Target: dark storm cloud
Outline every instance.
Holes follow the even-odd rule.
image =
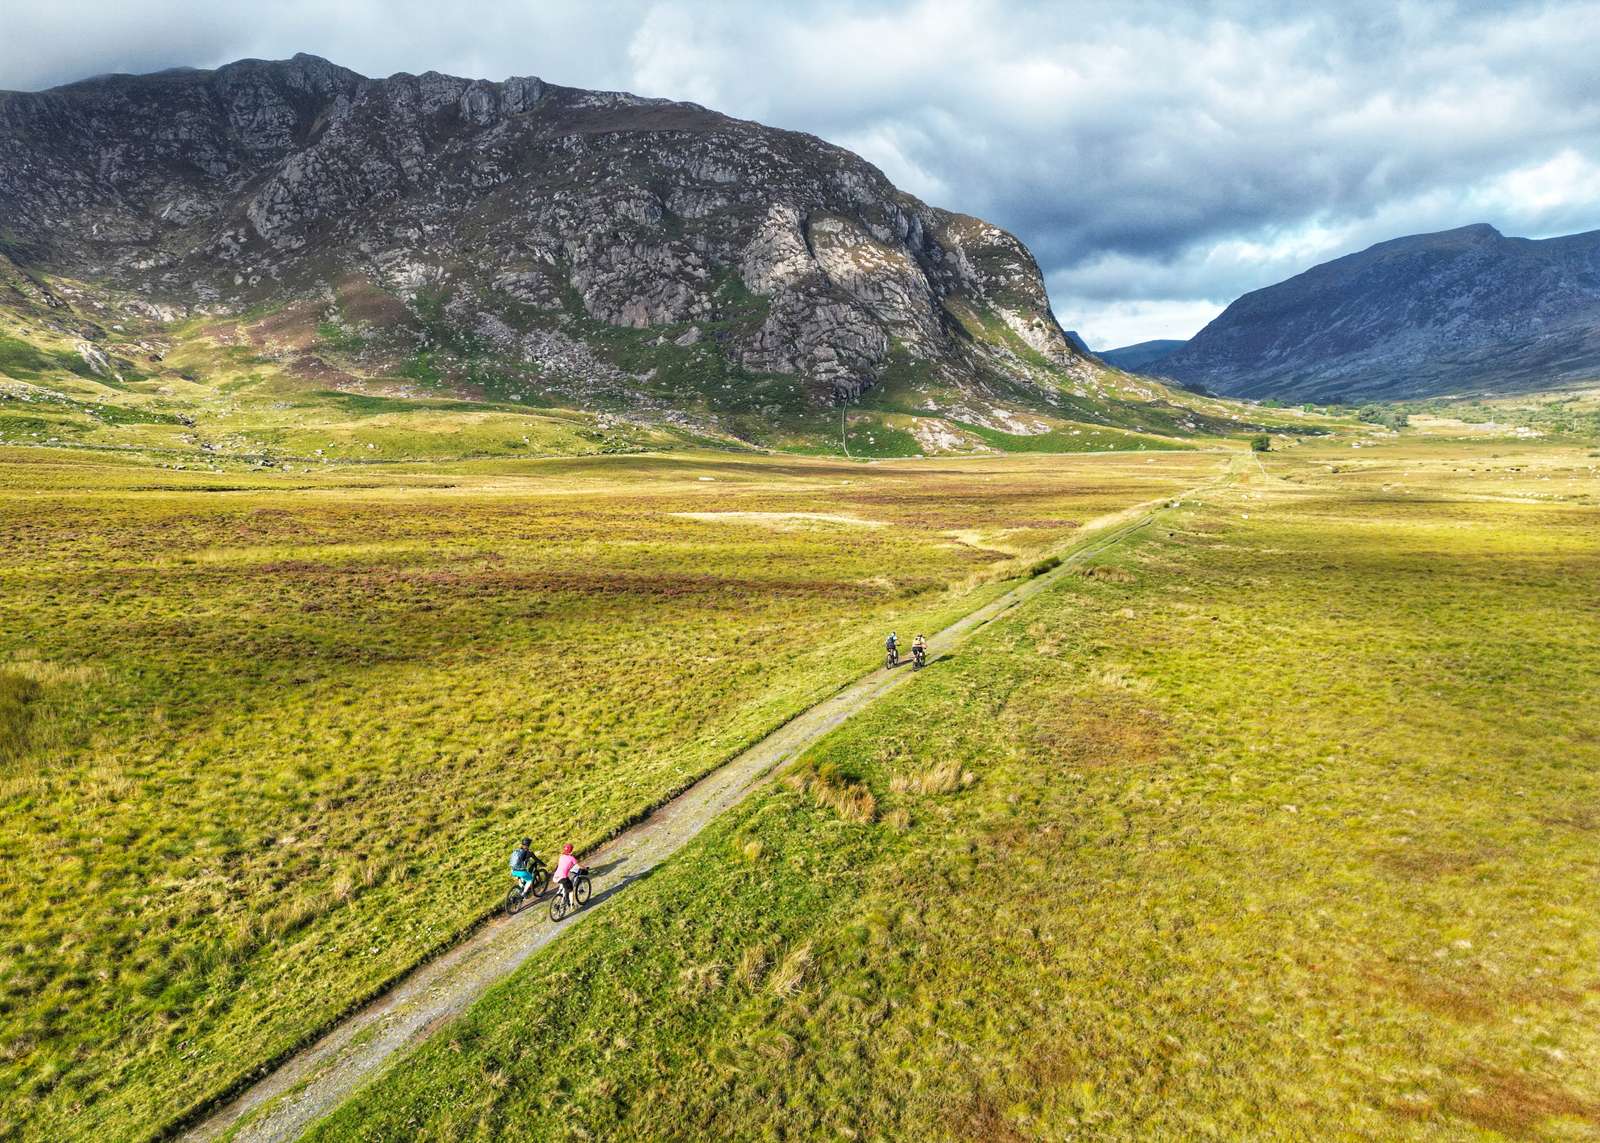
[[[1600,3],[1347,3],[1320,12],[1293,4],[1004,3],[988,0],[789,4],[654,2],[264,3],[63,0],[11,14],[0,48],[0,86],[33,88],[107,70],[138,70],[312,51],[369,74],[432,69],[475,75],[537,74],[556,82],[691,99],[731,113],[817,133],[867,155],[903,187],[937,204],[980,215],[1019,232],[1041,258],[1061,319],[1098,343],[1189,334],[1232,297],[1333,256],[1400,234],[1487,220],[1508,233],[1540,235],[1600,227]]]

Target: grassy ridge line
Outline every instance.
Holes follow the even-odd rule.
[[[1231,482],[1236,461],[1224,475],[1176,495],[1154,498],[1093,520],[1080,527],[1073,540],[1051,553],[1057,565],[968,612],[933,637],[945,646],[930,661],[936,661],[951,653],[950,642],[959,643],[1089,559],[1116,546],[1151,523],[1170,503]],[[253,1085],[363,1011],[367,1011],[438,958],[479,932],[500,910],[496,904],[480,914],[452,941],[445,941],[426,959],[399,973],[359,1004],[354,1004],[269,1063],[255,1069],[227,1091],[192,1108],[150,1136],[156,1140],[171,1138],[199,1125],[193,1138],[212,1138],[221,1127],[205,1120],[209,1113],[222,1111]],[[648,819],[658,811],[795,722],[853,688],[859,688],[880,675],[881,680],[861,695],[857,704],[760,770],[741,798],[776,769],[864,706],[910,680],[908,670],[894,676],[876,668],[845,682],[822,699],[780,721],[725,758],[685,782],[680,788],[596,839],[585,842],[579,850],[587,855]],[[260,1115],[278,1095],[267,1102],[247,1109],[235,1125]]]

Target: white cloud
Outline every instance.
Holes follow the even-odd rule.
[[[1190,338],[1221,312],[1223,305],[1187,299],[1146,299],[1106,302],[1093,299],[1079,299],[1067,295],[1058,301],[1075,304],[1074,315],[1070,320],[1063,316],[1063,324],[1076,330],[1090,347],[1097,350],[1111,349],[1148,340]]]
[[[1494,177],[1474,189],[1469,197],[1486,211],[1518,217],[1534,229],[1541,229],[1541,220],[1563,217],[1573,212],[1591,210],[1600,199],[1600,164],[1589,160],[1571,148],[1565,148],[1546,161],[1517,168]]]
[[[649,10],[629,41],[627,51],[632,86],[649,93],[670,93],[672,97],[720,109],[722,104],[721,78],[730,68],[721,46],[689,6],[680,4],[657,4]]]

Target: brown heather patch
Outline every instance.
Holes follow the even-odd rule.
[[[29,726],[33,718],[33,710],[42,695],[42,689],[36,680],[6,671],[0,671],[0,762],[9,763],[15,758],[20,758],[28,739]]]
[[[363,567],[351,565],[337,565],[308,560],[278,560],[256,565],[252,570],[258,574],[273,576],[291,576],[303,578],[329,580],[337,578],[347,578],[367,570]]]
[[[410,312],[399,299],[375,287],[360,277],[347,277],[336,285],[337,300],[342,316],[349,322],[368,322],[385,327],[402,325],[410,320]]]
[[[1481,1127],[1509,1136],[1526,1138],[1536,1134],[1545,1121],[1554,1118],[1574,1119],[1593,1127],[1600,1127],[1600,1100],[1578,1094],[1529,1074],[1498,1069],[1475,1068],[1473,1090],[1450,1096],[1445,1105],[1448,1111]]]
[[[1029,697],[1025,703],[1008,705],[1006,717],[1014,724],[1029,753],[1048,759],[1061,768],[1140,765],[1153,762],[1173,747],[1170,726],[1161,714],[1127,697],[1109,693],[1098,693],[1092,696],[1068,694]]]
[[[307,350],[314,344],[318,315],[317,309],[307,306],[288,307],[243,327],[242,331],[255,347],[279,350]]]
[[[1587,831],[1594,831],[1600,828],[1600,809],[1591,803],[1581,803],[1573,802],[1556,810],[1535,814],[1535,819],[1542,824],[1560,826]]]
[[[1005,521],[1006,529],[1023,530],[1040,530],[1073,529],[1081,527],[1081,523],[1075,520],[1060,518],[1042,517],[1038,518],[1018,518]]]
[[[948,1115],[945,1126],[950,1138],[978,1141],[985,1143],[1020,1143],[1030,1138],[1004,1115],[995,1098],[983,1086],[977,1086],[963,1097]]]
[[[1364,970],[1361,975],[1368,981],[1426,1011],[1466,1022],[1480,1022],[1503,1018],[1510,1010],[1537,1006],[1571,1008],[1584,1002],[1581,994],[1547,979],[1528,977],[1513,978],[1492,977],[1474,971],[1462,979],[1444,980],[1431,976],[1424,970],[1384,966]]]
[[[1460,1021],[1478,1022],[1492,1020],[1500,1014],[1502,1005],[1482,980],[1471,987],[1456,983],[1433,979],[1414,970],[1385,966],[1367,969],[1362,974],[1369,982],[1419,1008]]]
[[[1426,879],[1468,872],[1503,855],[1504,851],[1497,847],[1484,846],[1473,851],[1430,849],[1416,844],[1380,850],[1373,857],[1388,869],[1411,878]]]
[[[293,358],[288,367],[288,372],[294,377],[319,383],[333,388],[352,387],[357,386],[359,378],[331,364],[318,355],[310,353],[300,353]]]
[[[253,566],[253,574],[276,577],[291,576],[308,583],[345,584],[372,590],[402,585],[490,594],[522,592],[595,596],[634,595],[669,599],[689,596],[752,593],[790,597],[825,597],[845,598],[881,593],[859,582],[818,579],[804,580],[772,580],[714,575],[518,572],[494,570],[460,571],[415,571],[375,570],[368,565],[340,565],[301,560],[283,560]]]
[[[668,597],[685,595],[759,592],[783,596],[806,597],[819,595],[846,598],[863,594],[859,583],[819,579],[801,580],[771,580],[709,575],[687,576],[657,575],[625,576],[596,575],[591,577],[577,577],[576,586],[579,591],[605,593],[633,593]],[[560,587],[572,590],[573,577],[545,577],[552,591]]]
[[[1008,506],[1037,504],[1047,514],[1049,501],[1059,501],[1062,496],[1061,487],[1044,484],[1024,488],[998,489],[986,484],[944,486],[919,480],[916,485],[851,491],[840,496],[839,502],[860,506],[925,512],[930,519],[972,520],[974,507],[986,506],[991,509]],[[1140,489],[1096,485],[1095,492],[1112,503],[1138,500]]]

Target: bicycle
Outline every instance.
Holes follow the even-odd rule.
[[[507,894],[504,907],[507,916],[514,915],[520,911],[530,898],[536,899],[542,896],[549,884],[550,872],[541,860],[535,856],[530,856],[530,878],[514,878],[514,882]]]
[[[549,915],[552,922],[559,922],[570,912],[574,912],[588,903],[592,894],[592,884],[587,870],[582,867],[576,867],[570,876],[572,881],[572,891],[570,900],[565,889],[558,887],[549,909]]]
[[[898,648],[891,648],[886,651],[886,669],[892,669],[899,665],[900,659]]]
[[[927,653],[925,647],[913,646],[914,670],[919,670],[926,666],[927,662]]]

